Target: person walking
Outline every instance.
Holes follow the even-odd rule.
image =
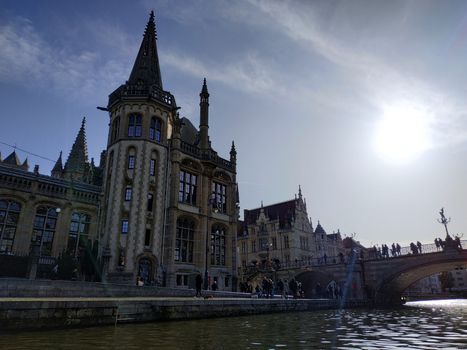
[[[203,279],[200,273],[198,273],[196,277],[195,284],[196,282],[196,297],[201,297],[201,291],[203,280]]]

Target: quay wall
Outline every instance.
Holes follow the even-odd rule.
[[[137,297],[133,298],[52,298],[45,299],[25,298],[0,298],[0,334],[3,332],[59,328],[96,326],[101,325],[114,325],[122,323],[150,322],[236,316],[283,312],[293,312],[340,308],[338,300],[316,299],[255,299],[211,298],[207,299],[197,298],[153,298]],[[361,301],[348,301],[344,307],[359,307],[367,305]]]
[[[137,286],[125,284],[102,283],[96,282],[67,281],[55,280],[31,280],[19,278],[0,278],[0,298],[19,297],[45,298],[54,297],[60,298],[75,297],[191,297],[195,295],[195,289],[158,287],[154,286]],[[250,298],[250,294],[225,291],[209,291],[202,292],[217,297]]]

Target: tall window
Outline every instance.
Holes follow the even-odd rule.
[[[134,169],[135,167],[135,161],[136,157],[133,155],[129,155],[128,158],[128,169]]]
[[[251,242],[252,252],[256,252],[256,241],[254,240],[252,241]]]
[[[124,197],[125,201],[130,201],[132,197],[132,188],[130,187],[126,187],[125,190],[125,195]]]
[[[117,116],[114,120],[112,126],[111,142],[113,142],[118,138],[120,125],[120,118]]]
[[[193,205],[196,205],[197,176],[188,172],[181,170],[179,178],[179,202],[186,203]]]
[[[154,116],[151,120],[150,129],[150,139],[159,142],[161,141],[161,123],[159,119],[155,117]]]
[[[128,137],[141,137],[142,129],[142,116],[138,114],[131,114],[130,116],[129,114],[128,131]]]
[[[210,248],[211,256],[211,265],[217,265],[224,266],[226,257],[225,258],[226,248],[225,244],[226,240],[226,235],[225,228],[220,225],[214,225],[211,232],[211,250]]]
[[[284,248],[288,249],[289,247],[289,237],[286,235],[283,236],[284,240]]]
[[[11,252],[14,240],[19,217],[21,209],[21,205],[17,202],[4,200],[0,200],[0,254],[7,254]]]
[[[212,184],[212,197],[214,201],[214,203],[213,203],[220,212],[225,213],[227,208],[226,205],[226,186],[220,183],[214,182]]]
[[[272,237],[272,250],[277,250],[277,239],[276,237]]]
[[[155,159],[151,159],[150,162],[150,171],[149,169],[150,176],[155,176],[156,170],[156,161]]]
[[[126,234],[128,233],[129,223],[128,219],[124,219],[123,221],[122,219],[121,232],[122,234]]]
[[[148,193],[147,204],[147,211],[152,212],[153,208],[153,195],[152,193]]]
[[[85,247],[89,234],[89,228],[91,219],[90,215],[83,213],[78,213],[76,212],[72,214],[68,242],[68,250],[73,256],[78,257],[80,250],[80,248]]]
[[[193,262],[194,232],[194,228],[195,226],[193,221],[188,219],[177,219],[177,230],[175,250],[175,261],[184,262]]]
[[[151,242],[151,231],[150,229],[146,229],[145,234],[145,238],[144,243],[145,247],[149,247]]]
[[[31,243],[39,248],[39,256],[51,256],[52,247],[58,214],[57,209],[54,207],[41,206],[37,208],[33,226],[33,234],[31,239]]]

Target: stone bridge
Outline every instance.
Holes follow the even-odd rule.
[[[384,258],[361,259],[357,253],[342,263],[323,264],[319,265],[295,264],[295,266],[288,266],[275,272],[275,278],[289,279],[294,278],[301,282],[306,297],[311,298],[316,297],[316,287],[319,283],[324,292],[330,283],[338,285],[344,298],[360,299],[369,298],[377,304],[383,304],[400,303],[402,292],[415,282],[426,277],[439,273],[453,270],[458,267],[467,268],[467,249],[449,248],[439,251],[431,251],[426,249],[424,254],[410,254]],[[467,242],[463,241],[465,247]]]

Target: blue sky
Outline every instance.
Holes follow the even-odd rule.
[[[443,233],[435,219],[442,205],[453,220],[450,226],[453,233],[466,232],[467,226],[467,141],[467,86],[467,3],[463,1],[263,1],[259,0],[175,1],[3,1],[0,10],[0,89],[2,105],[0,140],[54,160],[62,149],[67,157],[83,116],[87,117],[89,156],[97,159],[106,145],[108,116],[94,107],[106,105],[109,94],[127,79],[137,53],[150,10],[155,10],[159,52],[164,88],[174,94],[184,116],[199,124],[198,100],[203,77],[207,78],[210,95],[210,133],[213,146],[221,156],[228,157],[231,141],[235,140],[238,153],[238,175],[242,210],[293,198],[300,183],[315,226],[318,219],[329,233],[339,228],[346,235],[356,233],[356,238],[365,244],[419,241],[430,242]],[[30,165],[40,164],[41,173],[49,174],[53,162],[29,155]],[[12,149],[0,144],[4,158]]]

